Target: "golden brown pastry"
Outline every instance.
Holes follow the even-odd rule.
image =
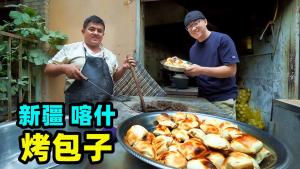
[[[250,135],[246,134],[245,134],[241,136],[236,138],[231,141],[231,147],[233,151],[236,151],[248,154],[255,154],[259,151],[260,151],[263,146],[263,143],[254,137]]]
[[[179,123],[185,119],[187,118],[187,117],[186,113],[181,112],[177,112],[177,113],[172,115],[172,120],[176,123],[178,124]]]
[[[159,135],[161,136],[158,136],[153,140],[152,145],[156,153],[156,155],[159,155],[161,153],[169,150],[169,148],[168,148],[171,143],[173,140],[173,138],[169,136],[163,135]]]
[[[154,159],[156,158],[155,153],[155,152],[152,146],[149,142],[143,141],[136,141],[133,145],[132,147],[138,152],[145,156],[149,158]]]
[[[266,158],[272,155],[272,153],[266,148],[264,147],[256,154],[255,159],[259,165],[265,158]]]
[[[204,123],[200,125],[200,128],[207,134],[219,134],[219,128],[214,125],[205,123]]]
[[[180,148],[181,142],[180,144],[177,140],[173,139],[174,140],[170,143],[169,147],[169,151],[179,151],[179,146]]]
[[[126,134],[125,139],[129,145],[133,145],[135,141],[141,140],[145,137],[148,132],[149,131],[142,126],[140,125],[134,125],[132,126],[131,126],[129,130],[128,130]]]
[[[153,132],[154,134],[154,135],[158,136],[159,135],[163,135],[170,134],[171,133],[168,127],[158,124]]]
[[[150,145],[155,137],[155,135],[153,133],[149,132],[142,138],[142,141],[146,141],[150,143]]]
[[[176,56],[172,56],[174,57],[168,57],[164,63],[166,65],[176,67],[180,67],[185,68],[190,65],[185,61],[181,59]]]
[[[191,119],[187,118],[183,120],[179,123],[178,127],[179,129],[188,130],[199,126],[199,122],[197,120],[193,119]]]
[[[225,150],[229,150],[230,148],[230,144],[226,139],[221,137],[220,135],[212,134],[207,134],[204,138],[204,140],[203,141],[206,146],[216,149]]]
[[[191,137],[194,137],[202,140],[203,142],[203,140],[206,135],[201,129],[195,128],[193,128],[188,131],[188,132]]]
[[[206,118],[203,123],[208,124],[214,125],[215,126],[219,128],[219,127],[223,121],[219,120],[220,119],[210,118]]]
[[[200,139],[194,138],[192,138],[183,143],[179,146],[179,152],[184,155],[187,160],[189,160],[193,158],[201,158],[206,156],[209,152],[208,148],[204,145]]]
[[[229,127],[238,129],[238,125],[235,124],[231,122],[225,121],[221,122],[221,124],[219,126],[219,127],[222,131],[227,128]]]
[[[205,121],[200,119],[199,120],[198,116],[197,116],[194,114],[186,114],[186,118],[190,119],[194,121],[198,121],[199,125],[203,123]]]
[[[188,161],[187,165],[187,169],[217,169],[215,165],[210,161],[207,159],[203,158],[199,158],[197,159],[193,159]]]
[[[189,139],[189,136],[187,131],[186,130],[175,128],[177,129],[173,129],[171,133],[172,133],[172,135],[178,140],[176,141],[183,142]]]
[[[243,135],[244,133],[238,129],[233,127],[227,127],[229,128],[225,128],[223,131],[222,129],[221,136],[222,137],[230,141],[233,139],[234,139]]]
[[[172,121],[170,116],[168,114],[164,113],[160,114],[162,115],[157,116],[156,121],[157,119],[157,121],[160,125],[172,128],[175,128],[176,127],[176,123]]]
[[[225,161],[225,157],[223,156],[224,155],[218,152],[210,152],[210,153],[207,157],[216,167],[217,169],[221,169],[221,167],[224,161]]]
[[[182,168],[186,167],[187,161],[184,156],[177,151],[167,151],[162,153],[157,157],[157,159],[158,161],[166,165],[177,168]]]
[[[222,166],[222,169],[260,169],[260,168],[256,161],[250,156],[246,154],[239,152],[232,152],[225,160]]]

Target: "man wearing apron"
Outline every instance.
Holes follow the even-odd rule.
[[[50,60],[46,66],[45,71],[46,74],[54,76],[64,74],[66,75],[65,90],[65,101],[70,103],[86,101],[90,102],[97,101],[107,101],[109,98],[109,94],[113,94],[113,81],[120,79],[127,69],[131,66],[135,66],[135,61],[131,55],[127,55],[122,66],[118,67],[116,56],[110,51],[102,46],[102,42],[105,29],[105,25],[103,20],[97,16],[93,15],[85,19],[82,30],[82,33],[84,40],[83,42],[78,42],[66,45]],[[101,91],[85,79],[87,78],[107,92]]]
[[[116,81],[122,77],[127,69],[131,66],[135,66],[135,61],[131,55],[127,55],[122,66],[119,67],[117,61],[116,56],[110,51],[102,46],[102,42],[105,29],[105,25],[103,20],[97,16],[93,15],[85,19],[82,30],[81,31],[84,39],[82,42],[78,42],[66,45],[49,61],[45,68],[45,73],[52,76],[57,76],[62,74],[66,74],[65,85],[65,100],[66,104],[84,102],[104,102],[108,100],[113,93],[113,81]],[[99,86],[102,90],[93,85],[90,81]]]

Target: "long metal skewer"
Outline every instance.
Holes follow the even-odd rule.
[[[89,79],[88,78],[84,79],[86,80],[94,86],[99,90],[103,91],[104,92],[109,95],[109,96],[114,97],[113,95],[109,93],[105,90],[97,85]],[[131,110],[138,113],[142,113],[142,112],[135,110],[131,107],[125,103],[121,101],[115,100],[121,103],[127,107]]]
[[[145,104],[141,90],[140,83],[138,81],[135,70],[134,71],[134,67],[130,66],[131,72],[135,82],[137,89],[138,93],[141,103],[141,107],[143,112],[147,112],[146,106]]]

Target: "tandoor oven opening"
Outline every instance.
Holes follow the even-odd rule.
[[[182,103],[175,102],[169,101],[153,101],[149,102],[145,102],[147,112],[151,112],[166,111],[191,111],[188,106]],[[137,111],[142,111],[140,102],[134,105],[133,106],[132,108]]]

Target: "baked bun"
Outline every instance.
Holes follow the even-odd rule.
[[[186,113],[181,112],[177,112],[177,113],[171,116],[172,120],[176,123],[178,124],[182,121],[186,119],[187,117]]]
[[[201,158],[206,156],[209,152],[208,148],[204,145],[200,139],[195,138],[191,138],[185,142],[181,144],[180,144],[179,148],[179,152],[184,155],[187,160],[189,160],[195,158]]]
[[[132,126],[131,126],[129,130],[128,130],[126,134],[125,139],[129,145],[133,145],[136,141],[142,140],[146,135],[148,132],[149,131],[142,126],[140,125],[134,125]]]
[[[204,123],[200,125],[200,128],[207,134],[219,134],[219,128],[217,126],[210,124]]]
[[[225,121],[223,122],[221,122],[219,126],[220,130],[222,131],[227,128],[229,127],[238,129],[238,125],[235,124],[231,122]]]
[[[198,120],[193,119],[189,118],[187,118],[183,120],[178,124],[178,127],[179,129],[188,130],[199,126],[199,124]]]
[[[204,158],[201,158],[197,159],[193,159],[189,161],[188,161],[187,165],[187,169],[217,169],[215,165],[210,161]]]
[[[256,154],[255,159],[259,165],[264,159],[265,159],[272,155],[272,154],[269,150],[264,147]]]
[[[155,135],[153,133],[149,132],[142,138],[142,141],[146,141],[150,143],[150,145],[155,138]]]
[[[155,153],[155,152],[152,146],[149,142],[143,141],[137,141],[133,144],[132,148],[133,146],[133,150],[134,149],[141,154],[149,158],[154,159],[156,158]]]
[[[154,135],[158,136],[159,135],[163,135],[170,134],[171,133],[168,127],[158,124],[153,132]]]
[[[156,120],[160,125],[172,128],[175,128],[176,127],[176,123],[172,121],[170,116],[168,114],[164,113],[160,114],[159,116],[157,116]]]
[[[222,129],[221,136],[222,137],[230,141],[233,139],[234,139],[243,135],[244,133],[238,129],[233,127],[227,127],[229,128],[225,128],[223,131]]]
[[[170,143],[169,147],[169,151],[179,151],[180,145],[183,143],[179,143],[177,140],[174,140]]]
[[[156,155],[159,155],[161,153],[169,150],[169,148],[168,148],[171,143],[173,140],[173,138],[165,135],[161,135],[159,136],[158,136],[153,140],[152,145],[156,153]]]
[[[172,135],[178,140],[176,141],[183,142],[189,139],[188,132],[188,131],[181,129],[175,128],[177,129],[173,129],[171,133],[172,133]]]
[[[206,158],[208,159],[215,165],[217,169],[221,169],[221,167],[224,161],[225,161],[225,157],[223,156],[224,155],[218,152],[210,152],[210,153]]]
[[[184,156],[177,151],[168,151],[161,153],[157,158],[158,161],[166,165],[177,168],[182,168],[186,167],[187,163],[187,161]]]
[[[214,125],[215,126],[219,128],[219,127],[223,121],[222,121],[218,119],[212,118],[209,118],[205,119],[203,123],[208,124]]]
[[[206,135],[201,129],[195,128],[193,128],[189,130],[188,133],[191,137],[197,138],[202,140],[203,142],[203,140]]]
[[[214,134],[207,134],[204,138],[204,140],[203,141],[206,146],[216,149],[225,150],[225,151],[230,149],[230,144],[226,139],[221,137],[221,136]]]
[[[186,114],[186,118],[191,119],[194,121],[198,121],[199,125],[203,123],[205,121],[200,119],[199,120],[198,116],[197,116],[194,114]]]
[[[260,169],[260,168],[256,161],[250,156],[246,154],[239,152],[233,152],[229,154],[229,155],[224,162],[222,166],[222,169]]]
[[[231,141],[231,147],[233,151],[236,151],[248,154],[255,154],[259,151],[260,151],[263,146],[263,143],[254,137],[250,135],[246,134],[244,134],[241,136],[236,138]]]

